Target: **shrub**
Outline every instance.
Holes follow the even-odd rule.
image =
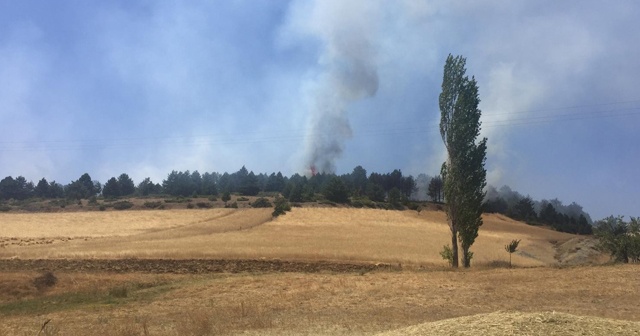
[[[230,193],[227,191],[223,193],[222,197],[222,201],[226,203],[227,202],[231,199]]]
[[[351,204],[355,207],[357,208],[361,208],[365,207],[370,208],[377,208],[377,207],[376,203],[370,200],[367,196],[363,196],[356,199],[352,200]]]
[[[0,212],[7,212],[11,210],[11,206],[5,205],[0,205]]]
[[[212,208],[212,205],[210,203],[206,202],[200,202],[196,203],[196,205],[198,208]]]
[[[610,253],[611,257],[616,261],[625,263],[634,262],[640,262],[640,218],[631,217],[630,223],[625,222],[622,216],[615,217],[611,216],[595,223],[595,234],[599,241],[599,248]]]
[[[164,206],[162,202],[160,201],[148,201],[143,204],[145,208],[154,209],[159,208],[163,208]]]
[[[240,197],[236,200],[239,201],[249,201],[249,199],[245,197]]]
[[[225,208],[238,208],[238,203],[234,201],[233,203],[227,204],[226,203]]]
[[[95,196],[91,196],[88,200],[88,204],[91,205],[98,205],[97,197]]]
[[[272,205],[270,201],[266,198],[262,197],[257,199],[250,205],[254,208],[267,208],[272,207]]]
[[[216,196],[212,196],[208,197],[208,200],[214,202],[218,200]]]
[[[287,200],[288,199],[286,199],[282,197],[276,197],[275,202],[274,211],[272,212],[272,216],[275,217],[286,214],[286,212],[291,210],[291,206]]]
[[[58,281],[57,277],[51,272],[49,271],[37,277],[33,280],[33,283],[36,288],[41,291],[54,286]]]
[[[118,286],[111,288],[109,291],[109,296],[117,298],[126,298],[128,295],[128,288],[125,286]]]
[[[418,203],[414,202],[409,202],[407,206],[410,210],[419,211],[420,209],[420,205]]]
[[[449,245],[445,245],[444,244],[443,249],[440,253],[440,256],[445,260],[448,262],[449,266],[453,265],[453,252],[450,246]]]
[[[187,206],[188,209],[193,209],[194,207],[194,205],[192,203],[188,203]]]
[[[125,200],[124,201],[120,201],[113,203],[113,208],[117,210],[124,210],[132,208],[134,204],[132,202]]]
[[[163,201],[166,203],[179,203],[192,202],[192,200],[190,198],[179,197],[172,199],[167,199]]]
[[[100,205],[99,208],[100,211],[105,211],[106,210],[106,206],[104,205]]]

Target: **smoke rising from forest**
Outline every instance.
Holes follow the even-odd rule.
[[[345,141],[353,135],[348,116],[349,105],[357,100],[374,96],[378,89],[378,72],[376,63],[375,24],[378,10],[377,1],[317,1],[308,8],[299,8],[293,11],[294,21],[303,32],[319,40],[321,44],[321,50],[318,62],[322,70],[314,82],[309,105],[309,128],[305,137],[304,152],[305,168],[314,171],[331,173],[335,172],[335,162],[343,153]]]

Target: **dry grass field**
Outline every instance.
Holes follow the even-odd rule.
[[[474,247],[473,269],[449,271],[438,253],[449,238],[444,213],[435,211],[395,211],[341,208],[297,208],[272,221],[270,209],[215,209],[210,209],[0,214],[0,264],[31,259],[46,265],[60,259],[104,262],[129,258],[139,264],[161,259],[193,264],[193,259],[282,260],[363,264],[385,263],[394,266],[388,270],[365,271],[349,268],[303,269],[283,272],[259,270],[230,273],[174,274],[168,269],[122,271],[116,262],[107,269],[51,269],[59,281],[51,287],[37,286],[40,268],[0,269],[0,335],[35,335],[49,319],[41,335],[208,335],[223,334],[290,335],[460,334],[598,335],[639,333],[637,303],[640,299],[640,275],[636,266],[557,266],[574,263],[586,264],[599,261],[590,239],[523,224],[498,215],[487,215]],[[514,269],[505,268],[509,257],[503,247],[513,239],[521,239],[520,249],[513,257]]]
[[[301,260],[326,260],[394,263],[406,266],[444,266],[439,252],[448,241],[449,232],[444,213],[435,211],[392,211],[368,209],[328,208],[294,208],[292,212],[271,221],[271,209],[150,210],[146,211],[58,213],[20,213],[0,214],[3,230],[0,239],[0,258],[250,258],[275,258]],[[509,258],[503,247],[513,239],[521,239],[520,252],[513,255],[513,264],[519,266],[542,266],[555,264],[555,245],[577,237],[519,223],[499,215],[488,215],[473,250],[475,265],[489,265],[506,262]]]

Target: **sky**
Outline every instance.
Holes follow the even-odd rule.
[[[610,215],[639,216],[640,116],[640,3],[634,0],[601,1],[501,0],[466,1],[460,0],[389,1],[369,0],[267,1],[258,0],[162,1],[0,0],[0,176],[23,176],[36,182],[42,177],[66,184],[86,173],[102,182],[126,172],[138,183],[147,176],[160,183],[170,171],[234,172],[245,166],[256,173],[307,174],[311,168],[344,174],[361,164],[368,172],[388,172],[400,168],[404,174],[437,174],[446,154],[439,132],[439,96],[445,59],[449,54],[465,56],[468,76],[475,76],[479,87],[482,135],[488,138],[487,181],[497,187],[505,185],[535,199],[559,198],[566,204],[577,201],[595,220]]]

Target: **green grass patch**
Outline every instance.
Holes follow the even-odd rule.
[[[105,290],[93,290],[65,293],[9,302],[0,304],[0,316],[19,315],[46,314],[61,311],[79,309],[84,309],[88,307],[104,306],[126,304],[131,302],[148,301],[161,294],[171,291],[175,286],[169,283],[127,283],[114,286]]]

